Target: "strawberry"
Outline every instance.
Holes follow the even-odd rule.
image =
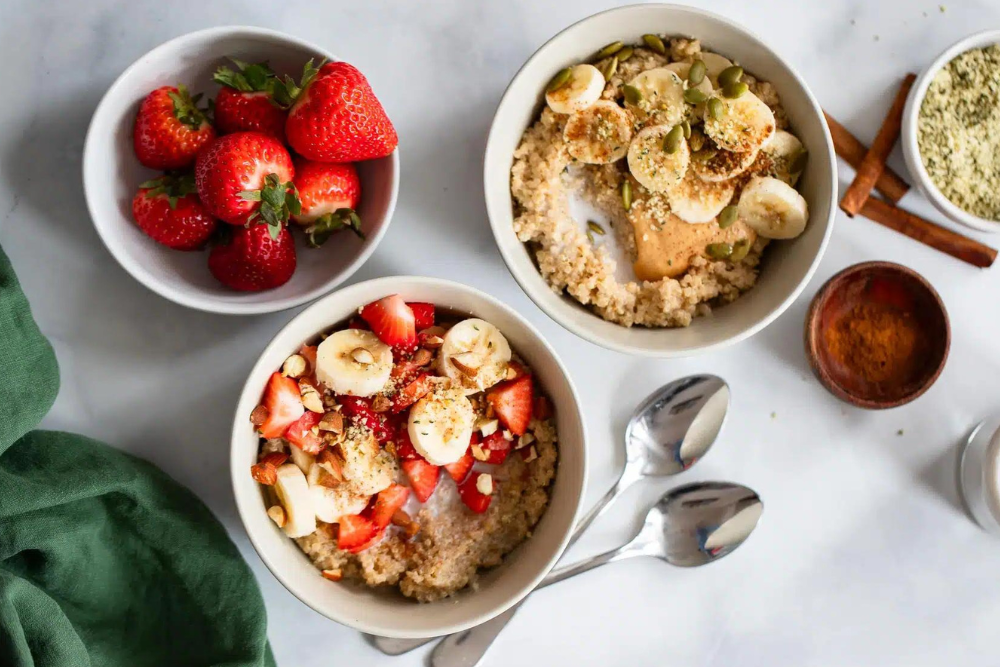
[[[485,462],[486,463],[498,465],[503,463],[506,459],[510,452],[512,447],[512,442],[505,439],[500,431],[496,431],[483,439],[481,446],[488,457]]]
[[[443,466],[450,476],[455,482],[460,484],[465,480],[473,466],[475,461],[471,453],[467,452],[458,461]]]
[[[397,458],[402,461],[411,460],[422,459],[422,456],[417,452],[410,439],[408,434],[408,430],[405,423],[398,430],[395,443],[396,453]]]
[[[401,465],[417,498],[421,503],[426,502],[434,492],[439,478],[440,468],[431,464],[422,458],[407,460],[402,460]]]
[[[293,186],[294,166],[287,150],[276,138],[257,132],[238,132],[220,137],[199,153],[195,167],[196,184],[200,198],[208,211],[225,222],[235,225],[243,225],[261,216],[272,230],[272,235],[276,237],[278,228],[289,219],[290,215],[299,212],[299,202]]]
[[[364,306],[360,312],[361,317],[370,325],[373,331],[381,341],[396,349],[403,350],[415,346],[417,339],[414,315],[401,296],[394,294]]]
[[[288,112],[274,99],[273,93],[276,83],[280,86],[280,81],[266,63],[251,64],[232,58],[236,71],[224,66],[218,68],[213,76],[214,81],[222,85],[214,104],[214,120],[219,131],[224,134],[242,131],[256,131],[273,136],[284,143],[284,127]]]
[[[191,96],[184,85],[174,86],[164,86],[153,91],[142,101],[133,130],[133,146],[140,163],[151,168],[161,170],[173,170],[186,168],[192,164],[201,148],[214,139],[216,134],[204,111],[197,106],[202,95]]]
[[[193,250],[202,248],[216,229],[217,221],[206,211],[195,193],[194,179],[192,173],[179,177],[165,176],[142,183],[132,202],[133,216],[138,226],[151,238],[158,243],[177,250]]]
[[[276,438],[282,436],[288,427],[302,416],[305,411],[297,382],[293,379],[284,376],[276,371],[271,376],[265,389],[262,405],[267,409],[267,418],[260,427],[259,431],[264,438]]]
[[[459,495],[463,503],[475,513],[484,513],[488,508],[491,502],[493,494],[487,495],[480,492],[477,485],[478,479],[485,473],[472,472],[466,480],[458,485],[458,489]]]
[[[401,412],[407,409],[423,397],[432,391],[434,387],[434,382],[429,373],[424,372],[419,374],[416,378],[401,388],[397,393],[393,400],[391,410],[395,413]]]
[[[371,409],[371,399],[347,395],[336,398],[342,407],[344,413],[356,423],[370,429],[379,443],[392,439],[394,433],[384,416]]]
[[[356,67],[344,62],[325,63],[290,109],[285,129],[289,144],[295,151],[308,159],[326,162],[352,162],[384,157],[392,153],[398,144],[398,138],[394,128],[363,74]]]
[[[284,436],[291,444],[298,447],[303,451],[310,454],[317,454],[325,445],[316,433],[311,430],[323,419],[321,414],[309,411],[305,411],[303,415],[286,429]]]
[[[532,378],[526,374],[516,378],[497,385],[487,393],[487,400],[506,429],[519,436],[525,433],[531,419],[533,410],[534,392]]]
[[[336,164],[317,162],[299,158],[295,160],[295,175],[294,182],[301,204],[301,211],[292,218],[304,226],[308,244],[314,248],[322,245],[336,230],[349,229],[362,239],[361,220],[355,211],[360,200],[361,187],[356,168],[351,164]]]
[[[267,225],[254,224],[247,227],[233,229],[229,242],[212,248],[208,261],[210,272],[225,285],[238,291],[259,291],[275,288],[287,282],[295,271],[296,261],[294,242],[288,230],[282,227],[275,238]]]
[[[433,303],[413,302],[409,302],[408,305],[414,314],[416,330],[420,331],[432,327],[435,323],[435,307]]]
[[[359,317],[352,317],[348,323],[348,328],[351,329],[370,330],[369,324],[363,320]]]
[[[317,362],[317,346],[303,344],[300,348],[298,354],[304,358],[308,364],[310,373],[315,373]]]
[[[370,514],[371,519],[377,529],[383,529],[390,524],[394,513],[403,507],[410,493],[410,489],[404,486],[395,483],[378,493]]]
[[[339,549],[346,550],[352,553],[357,553],[369,547],[379,535],[380,532],[369,518],[361,515],[349,515],[340,517],[338,524],[338,530],[337,545]]]
[[[534,417],[540,420],[544,420],[553,416],[553,408],[549,399],[545,396],[538,395],[535,400],[534,411]]]

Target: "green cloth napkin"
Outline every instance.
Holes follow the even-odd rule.
[[[0,664],[4,667],[119,667],[224,665],[228,667],[273,666],[274,660],[266,640],[266,617],[262,599],[253,575],[220,524],[200,500],[153,465],[80,435],[34,429],[53,404],[60,382],[53,350],[38,328],[8,259],[0,248]]]

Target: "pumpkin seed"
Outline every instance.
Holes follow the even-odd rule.
[[[588,230],[586,233],[587,238],[591,245],[594,245],[596,240],[592,232]]]
[[[629,46],[625,46],[616,54],[620,63],[627,60],[633,55],[634,51],[633,47]]]
[[[604,236],[606,233],[605,229],[598,223],[594,221],[588,221],[587,224],[589,231],[601,236]]]
[[[634,86],[626,84],[623,88],[624,97],[626,102],[634,106],[639,105],[643,100],[643,96],[640,90]]]
[[[572,67],[567,67],[556,74],[547,86],[547,92],[554,92],[569,83],[572,77]]]
[[[742,239],[733,246],[732,252],[729,258],[731,262],[735,263],[743,260],[747,255],[750,249],[750,244],[748,239]]]
[[[663,149],[666,153],[671,154],[677,152],[684,138],[683,128],[679,125],[675,125],[665,136],[663,144]]]
[[[723,87],[723,95],[728,98],[732,99],[739,98],[749,90],[749,86],[744,82],[736,82]]]
[[[610,81],[610,80],[617,70],[619,61],[617,57],[612,57],[602,73],[606,81]]]
[[[623,182],[621,189],[621,193],[623,205],[626,211],[630,211],[632,204],[632,190],[631,183],[627,180]]]
[[[602,59],[613,55],[620,51],[624,46],[623,41],[616,41],[606,45],[595,54],[595,59]]]
[[[716,97],[712,97],[707,104],[707,110],[710,118],[714,120],[719,120],[723,116],[724,108],[722,101]]]
[[[731,205],[725,207],[721,212],[718,219],[718,224],[721,229],[726,229],[736,222],[738,217],[738,207]]]
[[[733,65],[723,70],[718,76],[718,80],[720,87],[725,87],[736,83],[740,81],[744,73],[743,68],[737,65]]]
[[[689,139],[691,137],[692,131],[691,125],[689,121],[686,120],[681,123],[683,134],[685,139]]]
[[[643,43],[649,48],[659,54],[664,55],[666,54],[666,48],[664,43],[660,37],[654,34],[646,34],[642,36]]]
[[[698,85],[703,81],[707,71],[707,68],[703,60],[699,59],[693,62],[689,70],[687,78],[689,85],[693,87]]]
[[[713,243],[707,245],[705,249],[707,254],[712,258],[721,260],[730,257],[733,252],[733,246],[728,243]]]
[[[704,92],[697,88],[688,88],[683,95],[685,101],[690,104],[695,105],[705,101],[708,97]]]
[[[715,148],[704,148],[694,153],[691,157],[695,160],[701,162],[706,162],[710,160],[716,156],[718,152]]]
[[[789,173],[794,174],[802,172],[806,165],[808,157],[808,153],[805,149],[801,149],[791,160],[788,167]]]

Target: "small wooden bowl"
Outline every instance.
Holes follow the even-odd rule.
[[[946,309],[936,290],[921,276],[909,268],[891,262],[865,262],[849,267],[832,277],[819,291],[811,303],[805,322],[805,347],[812,369],[822,384],[838,398],[854,405],[869,409],[883,409],[901,406],[919,397],[936,381],[945,366],[950,346],[950,325]],[[918,370],[903,382],[888,385],[871,383],[836,359],[830,352],[828,335],[838,318],[859,303],[890,303],[916,318],[923,338]]]

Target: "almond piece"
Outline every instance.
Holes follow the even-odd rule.
[[[421,367],[425,366],[431,362],[433,355],[429,350],[421,348],[412,356],[411,362],[416,365]]]
[[[509,381],[517,378],[518,374],[516,370],[512,366],[508,366],[506,370],[505,380]]]
[[[503,438],[508,441],[513,441],[514,437],[513,433],[510,431],[505,429],[502,434]]]
[[[469,377],[475,377],[482,365],[482,361],[479,355],[471,351],[457,354],[450,357],[450,361],[460,372]]]
[[[377,413],[382,413],[388,411],[391,406],[391,401],[385,395],[379,394],[374,397],[371,406],[372,410]]]
[[[522,454],[523,456],[523,460],[528,463],[538,458],[537,449],[533,446],[531,446],[526,454]]]
[[[282,374],[291,378],[298,378],[306,372],[308,365],[304,357],[298,354],[293,354],[286,359],[282,367]]]
[[[268,486],[275,485],[277,478],[277,467],[268,461],[260,462],[251,466],[251,475],[254,480],[260,484]]]
[[[487,437],[495,433],[499,427],[499,423],[497,419],[486,420],[481,426],[480,431],[483,437]]]
[[[355,362],[364,365],[369,365],[375,362],[372,352],[362,347],[358,347],[351,350],[351,355]]]
[[[283,452],[272,452],[262,453],[258,460],[258,463],[269,463],[276,468],[281,466],[288,460],[289,456],[288,454],[282,451]]]
[[[520,449],[524,447],[529,445],[535,441],[535,437],[530,433],[526,433],[518,439],[518,443],[516,444],[515,449]]]
[[[275,505],[268,508],[267,514],[278,527],[282,528],[285,526],[287,519],[286,513],[283,507],[279,505]]]
[[[399,509],[392,516],[391,521],[393,524],[403,529],[409,540],[419,532],[419,524],[411,518],[409,514],[405,510]]]
[[[338,483],[344,481],[343,468],[344,462],[340,453],[330,448],[325,448],[318,453],[316,459],[318,465],[334,480]],[[328,484],[323,485],[328,486]]]
[[[266,422],[269,416],[269,410],[263,405],[257,405],[251,413],[250,418],[251,425],[260,426]]]
[[[333,411],[329,412],[326,412],[323,417],[317,425],[320,430],[327,431],[337,434],[342,433],[344,429],[344,422],[343,415],[338,412]]]
[[[492,475],[488,474],[481,474],[476,481],[476,487],[478,491],[484,495],[492,495],[493,491],[493,482]]]
[[[322,398],[315,386],[311,382],[304,380],[300,380],[299,385],[302,402],[305,408],[310,411],[316,413],[324,413],[325,409],[323,405]]]
[[[341,581],[343,577],[341,569],[328,569],[321,571],[321,575],[326,579],[336,582]]]
[[[474,458],[479,461],[485,461],[489,459],[489,455],[483,449],[480,445],[471,445],[471,451]]]
[[[426,338],[424,342],[424,346],[430,350],[436,349],[440,348],[443,344],[443,337],[436,335],[431,335]]]

